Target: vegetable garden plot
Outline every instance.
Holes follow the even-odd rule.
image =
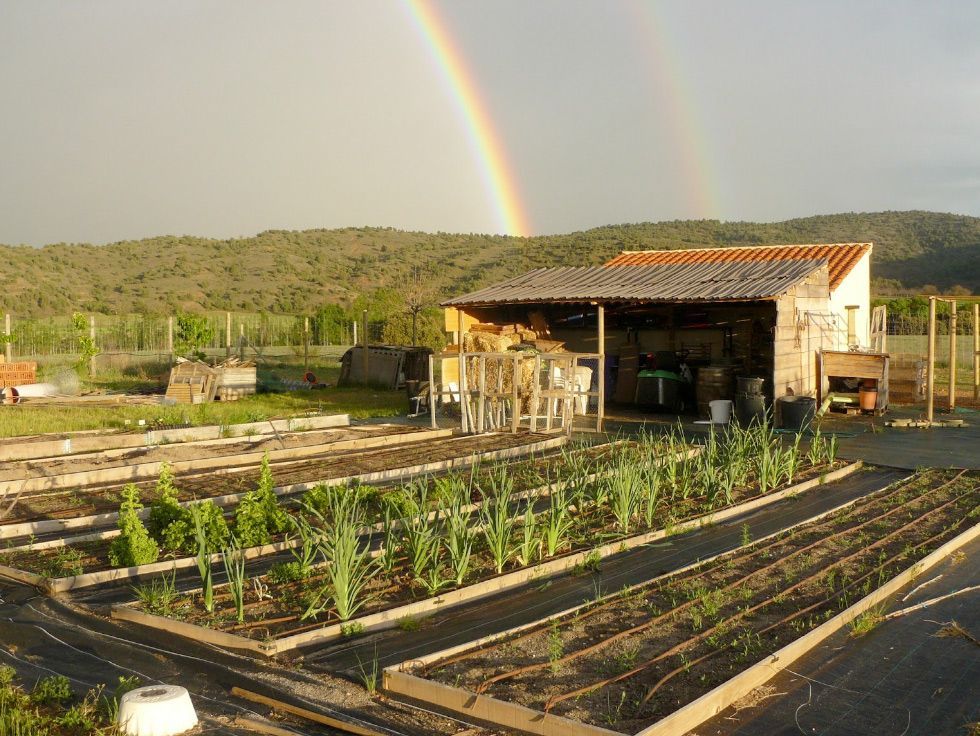
[[[450,687],[584,723],[633,734],[711,690],[757,660],[816,627],[980,521],[980,474],[927,471],[913,480],[893,486],[827,518],[749,546],[700,567],[633,590],[542,625],[450,657],[408,670]],[[856,633],[874,624],[874,611],[854,623]]]
[[[435,439],[406,445],[354,451],[334,451],[315,459],[278,463],[273,466],[276,483],[281,492],[300,491],[319,482],[345,482],[349,477],[362,476],[369,480],[412,475],[418,472],[434,472],[437,466],[469,465],[474,455],[513,449],[516,453],[525,448],[561,443],[565,439],[532,434],[500,435]],[[90,517],[115,513],[121,501],[120,485],[106,487],[30,493],[17,498],[0,529],[0,537],[20,536],[32,533],[25,528],[33,522],[43,526],[46,521],[51,528],[89,526],[106,520]],[[186,503],[201,499],[216,498],[223,504],[227,496],[234,500],[255,486],[258,479],[258,465],[224,474],[197,473],[179,476],[180,501]],[[141,502],[150,503],[157,498],[155,481],[137,482]],[[420,460],[429,466],[428,470],[419,468]]]
[[[326,488],[322,502],[312,504],[295,562],[253,579],[249,591],[236,581],[211,597],[196,591],[185,595],[165,590],[141,608],[194,626],[181,628],[188,634],[201,627],[234,635],[239,641],[223,638],[225,645],[264,650],[249,644],[283,641],[321,628],[353,633],[382,622],[379,611],[428,611],[446,599],[456,601],[475,584],[488,585],[487,592],[518,584],[509,578],[524,569],[523,577],[561,572],[575,562],[585,571],[603,556],[654,537],[639,532],[677,526],[683,520],[732,507],[742,501],[768,495],[803,476],[817,477],[833,468],[832,445],[817,438],[807,459],[797,443],[783,447],[767,427],[737,433],[724,445],[713,437],[700,453],[686,463],[680,453],[662,453],[660,444],[619,445],[607,456],[601,473],[582,463],[556,468],[549,495],[517,504],[513,476],[503,468],[490,475],[490,489],[481,489],[486,497],[474,520],[467,509],[473,489],[451,477],[433,515],[410,516],[403,525],[394,525],[395,515],[387,514],[373,550],[358,541],[358,531],[365,526],[365,507],[355,495]],[[412,490],[417,508],[427,508],[428,485],[419,482]],[[666,447],[682,448],[679,437],[670,437]],[[138,619],[121,607],[117,614]]]
[[[27,573],[22,580],[56,591],[132,577],[131,573],[145,574],[195,566],[197,544],[191,533],[191,510],[181,511],[177,505],[180,495],[177,478],[164,471],[154,490],[157,498],[149,508],[149,530],[157,542],[161,561],[142,565],[143,570],[119,570],[118,576],[97,575],[117,568],[112,563],[112,548],[122,531],[117,527],[95,535],[52,539],[45,542],[30,541],[0,553],[0,565]],[[347,488],[363,501],[365,516],[364,534],[382,530],[386,513],[396,519],[420,513],[435,515],[445,494],[466,485],[473,505],[479,503],[498,469],[505,468],[515,483],[515,499],[541,488],[558,465],[568,464],[592,467],[613,450],[611,445],[573,447],[556,455],[528,459],[516,458],[501,464],[490,462],[439,477],[421,476],[410,486],[364,486],[353,484]],[[216,509],[207,508],[213,524],[219,524],[218,538],[208,544],[208,551],[217,553],[233,534],[247,545],[241,550],[247,559],[278,553],[303,543],[296,528],[306,504],[321,505],[327,491],[319,486],[300,497],[284,498],[281,503],[283,511],[291,516],[279,518],[285,527],[275,523],[268,534],[243,534],[237,527],[236,509],[224,512],[226,523],[222,527],[215,517]],[[166,524],[184,521],[173,529],[166,529]],[[263,493],[269,494],[267,479]],[[249,547],[248,541],[262,546]],[[420,494],[425,506],[418,504]],[[48,580],[34,579],[30,576],[39,576]]]

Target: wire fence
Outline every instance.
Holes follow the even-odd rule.
[[[165,315],[132,314],[85,316],[85,328],[78,329],[69,315],[38,319],[16,319],[13,315],[5,325],[3,341],[10,344],[8,352],[12,359],[30,360],[54,356],[74,356],[83,353],[83,342],[94,334],[94,347],[101,354],[169,354],[174,343],[172,318]],[[332,346],[354,344],[357,329],[353,322],[310,316],[259,313],[216,313],[204,314],[208,322],[210,338],[200,346],[204,352],[225,349],[229,342],[236,351],[241,347],[259,350],[267,348],[292,348]],[[380,342],[383,323],[369,322],[367,339]],[[228,332],[228,314],[231,325],[230,342]],[[89,325],[94,318],[94,329]]]

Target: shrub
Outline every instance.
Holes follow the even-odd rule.
[[[273,490],[274,485],[267,453],[262,460],[258,485],[256,489],[245,494],[236,510],[235,523],[235,531],[242,547],[249,547],[267,544],[271,541],[273,535],[285,531],[287,527],[287,515],[279,505]]]
[[[139,489],[133,484],[128,484],[122,491],[123,500],[120,507],[118,524],[121,534],[111,543],[109,551],[109,562],[116,567],[129,567],[152,563],[158,559],[159,551],[157,543],[151,536],[138,515],[138,511],[143,508],[139,500]]]

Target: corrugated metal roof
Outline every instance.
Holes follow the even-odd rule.
[[[773,261],[794,259],[824,258],[828,260],[830,289],[835,290],[851,270],[872,247],[872,243],[840,243],[836,244],[817,244],[727,247],[646,251],[624,251],[604,265],[608,266],[713,263],[732,261]]]
[[[740,301],[776,298],[827,263],[825,259],[796,259],[772,261],[738,261],[717,263],[671,264],[640,266],[560,267],[538,269],[477,291],[445,301],[442,306],[468,306],[540,302],[613,302],[617,301],[674,302]]]

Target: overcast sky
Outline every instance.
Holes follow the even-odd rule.
[[[695,218],[768,221],[820,213],[916,208],[980,215],[980,2],[864,2],[563,0],[445,0],[432,4],[465,60],[511,165],[518,196],[534,234],[565,232],[613,223]],[[0,0],[0,243],[101,242],[166,234],[229,237],[273,228],[294,229],[371,225],[433,231],[500,232],[505,228],[459,108],[406,2],[389,0],[291,2],[171,0]]]

